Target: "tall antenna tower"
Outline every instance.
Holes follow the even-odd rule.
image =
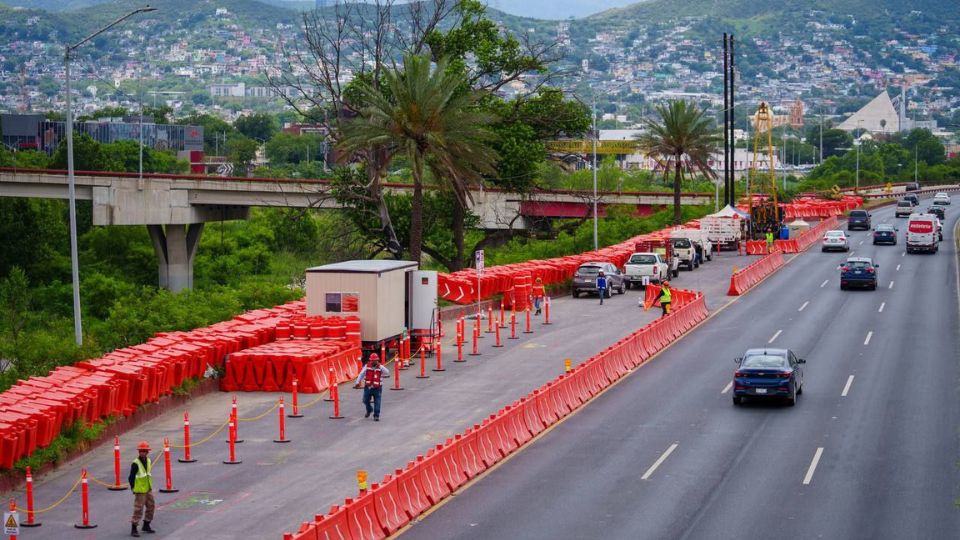
[[[31,106],[26,81],[26,69],[25,64],[21,64],[19,71],[20,93],[20,102],[18,106],[18,111],[22,113],[31,111]]]

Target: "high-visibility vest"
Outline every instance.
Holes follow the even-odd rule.
[[[661,297],[660,299],[661,303],[671,303],[671,298],[672,296],[670,288],[662,287],[661,290]]]
[[[774,241],[774,234],[771,232],[767,232],[766,235],[766,239],[767,243],[773,243]]]
[[[146,466],[146,468],[139,458],[135,459],[133,462],[137,467],[137,472],[135,478],[133,489],[133,493],[149,493],[152,489],[152,462],[148,456]]]
[[[368,367],[365,373],[365,386],[371,388],[380,388],[382,383],[381,382],[382,373],[379,367],[373,368]]]
[[[532,293],[534,298],[543,298],[545,294],[544,288],[543,285],[534,285],[532,289]]]

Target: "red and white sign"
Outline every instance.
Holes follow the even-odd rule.
[[[934,229],[934,225],[933,221],[923,220],[912,220],[908,225],[908,231],[912,233],[923,234],[927,234],[932,233]]]

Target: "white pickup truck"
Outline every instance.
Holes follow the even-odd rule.
[[[707,234],[707,232],[699,229],[681,229],[672,230],[670,233],[670,238],[673,245],[673,251],[680,260],[680,264],[686,265],[689,270],[699,266],[699,264],[705,260],[712,260],[712,244]],[[695,256],[698,251],[701,255],[698,261]]]
[[[628,288],[636,286],[643,286],[648,283],[659,283],[665,279],[669,279],[671,274],[676,276],[678,272],[674,257],[672,269],[665,256],[654,252],[639,252],[632,254],[624,266],[624,277]]]

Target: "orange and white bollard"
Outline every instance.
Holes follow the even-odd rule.
[[[26,522],[20,524],[21,527],[38,527],[42,524],[35,520],[34,506],[33,479],[31,469],[28,465],[26,468],[26,482],[25,487],[26,493],[27,515]]]
[[[480,329],[476,328],[473,335],[472,346],[472,352],[468,355],[473,356],[479,356],[480,354],[478,348],[479,330]]]
[[[292,381],[292,412],[287,416],[290,418],[301,418],[304,416],[299,412],[298,399],[298,381],[295,377]]]
[[[163,448],[164,458],[165,482],[165,487],[160,489],[159,492],[164,493],[175,493],[179,491],[173,487],[169,440],[165,437],[163,442],[164,446]]]
[[[115,481],[113,485],[108,487],[108,490],[115,491],[122,491],[127,489],[127,485],[121,484],[121,461],[119,437],[115,435],[114,450],[114,471]]]
[[[334,396],[336,385],[335,372],[333,367],[328,367],[328,396],[323,400],[329,402],[334,401]]]
[[[509,339],[519,339],[516,333],[516,315],[515,311],[511,311],[511,334]]]
[[[445,371],[442,365],[442,343],[438,339],[435,351],[437,362],[437,366],[432,371],[439,372]]]
[[[278,424],[279,437],[272,442],[279,443],[288,443],[291,441],[285,437],[285,407],[283,397],[280,397],[278,407],[278,418],[279,426]]]
[[[456,362],[464,362],[463,355],[463,348],[462,335],[458,333],[456,337],[457,357]]]
[[[505,319],[504,308],[504,304],[503,300],[501,300],[500,305],[499,322],[499,326],[502,328],[506,328]]]
[[[81,502],[82,518],[81,523],[75,524],[75,528],[82,529],[89,529],[96,528],[98,525],[90,523],[89,504],[89,490],[87,474],[87,471],[84,467],[81,472]]]
[[[481,323],[481,312],[478,311],[475,318],[474,333],[477,339],[482,338]]]
[[[238,444],[244,441],[239,437],[238,424],[239,423],[238,416],[238,408],[237,399],[235,395],[232,399],[231,410],[231,417],[233,420],[233,443]],[[230,438],[224,442],[230,443]]]
[[[235,419],[231,416],[228,421],[228,425],[229,459],[222,462],[225,464],[238,464],[242,463],[242,460],[237,459],[236,454],[235,440],[236,436],[235,425]]]
[[[334,419],[342,419],[343,417],[340,413],[340,404],[339,387],[335,382],[331,386],[331,390],[333,398],[333,414],[327,418]]]
[[[498,348],[503,347],[501,340],[500,325],[498,324],[495,329],[495,343],[492,347]]]
[[[488,306],[488,311],[487,309],[488,317],[488,323],[486,332],[489,333],[493,333],[493,329],[494,323],[492,306]]]
[[[419,373],[417,376],[418,379],[422,379],[429,378],[429,375],[426,374],[425,361],[425,347],[421,340],[420,355],[420,368]]]
[[[545,319],[543,323],[544,325],[548,325],[552,324],[550,321],[550,297],[545,295],[544,300]]]
[[[529,305],[525,311],[525,329],[523,333],[529,334],[533,333],[531,327],[531,315]]]
[[[400,368],[394,370],[394,386],[390,389],[395,391],[399,390],[405,390],[401,385],[400,376]]]
[[[188,412],[184,412],[184,453],[183,457],[178,459],[179,462],[184,463],[192,463],[198,460],[191,458],[190,425],[189,416]]]

